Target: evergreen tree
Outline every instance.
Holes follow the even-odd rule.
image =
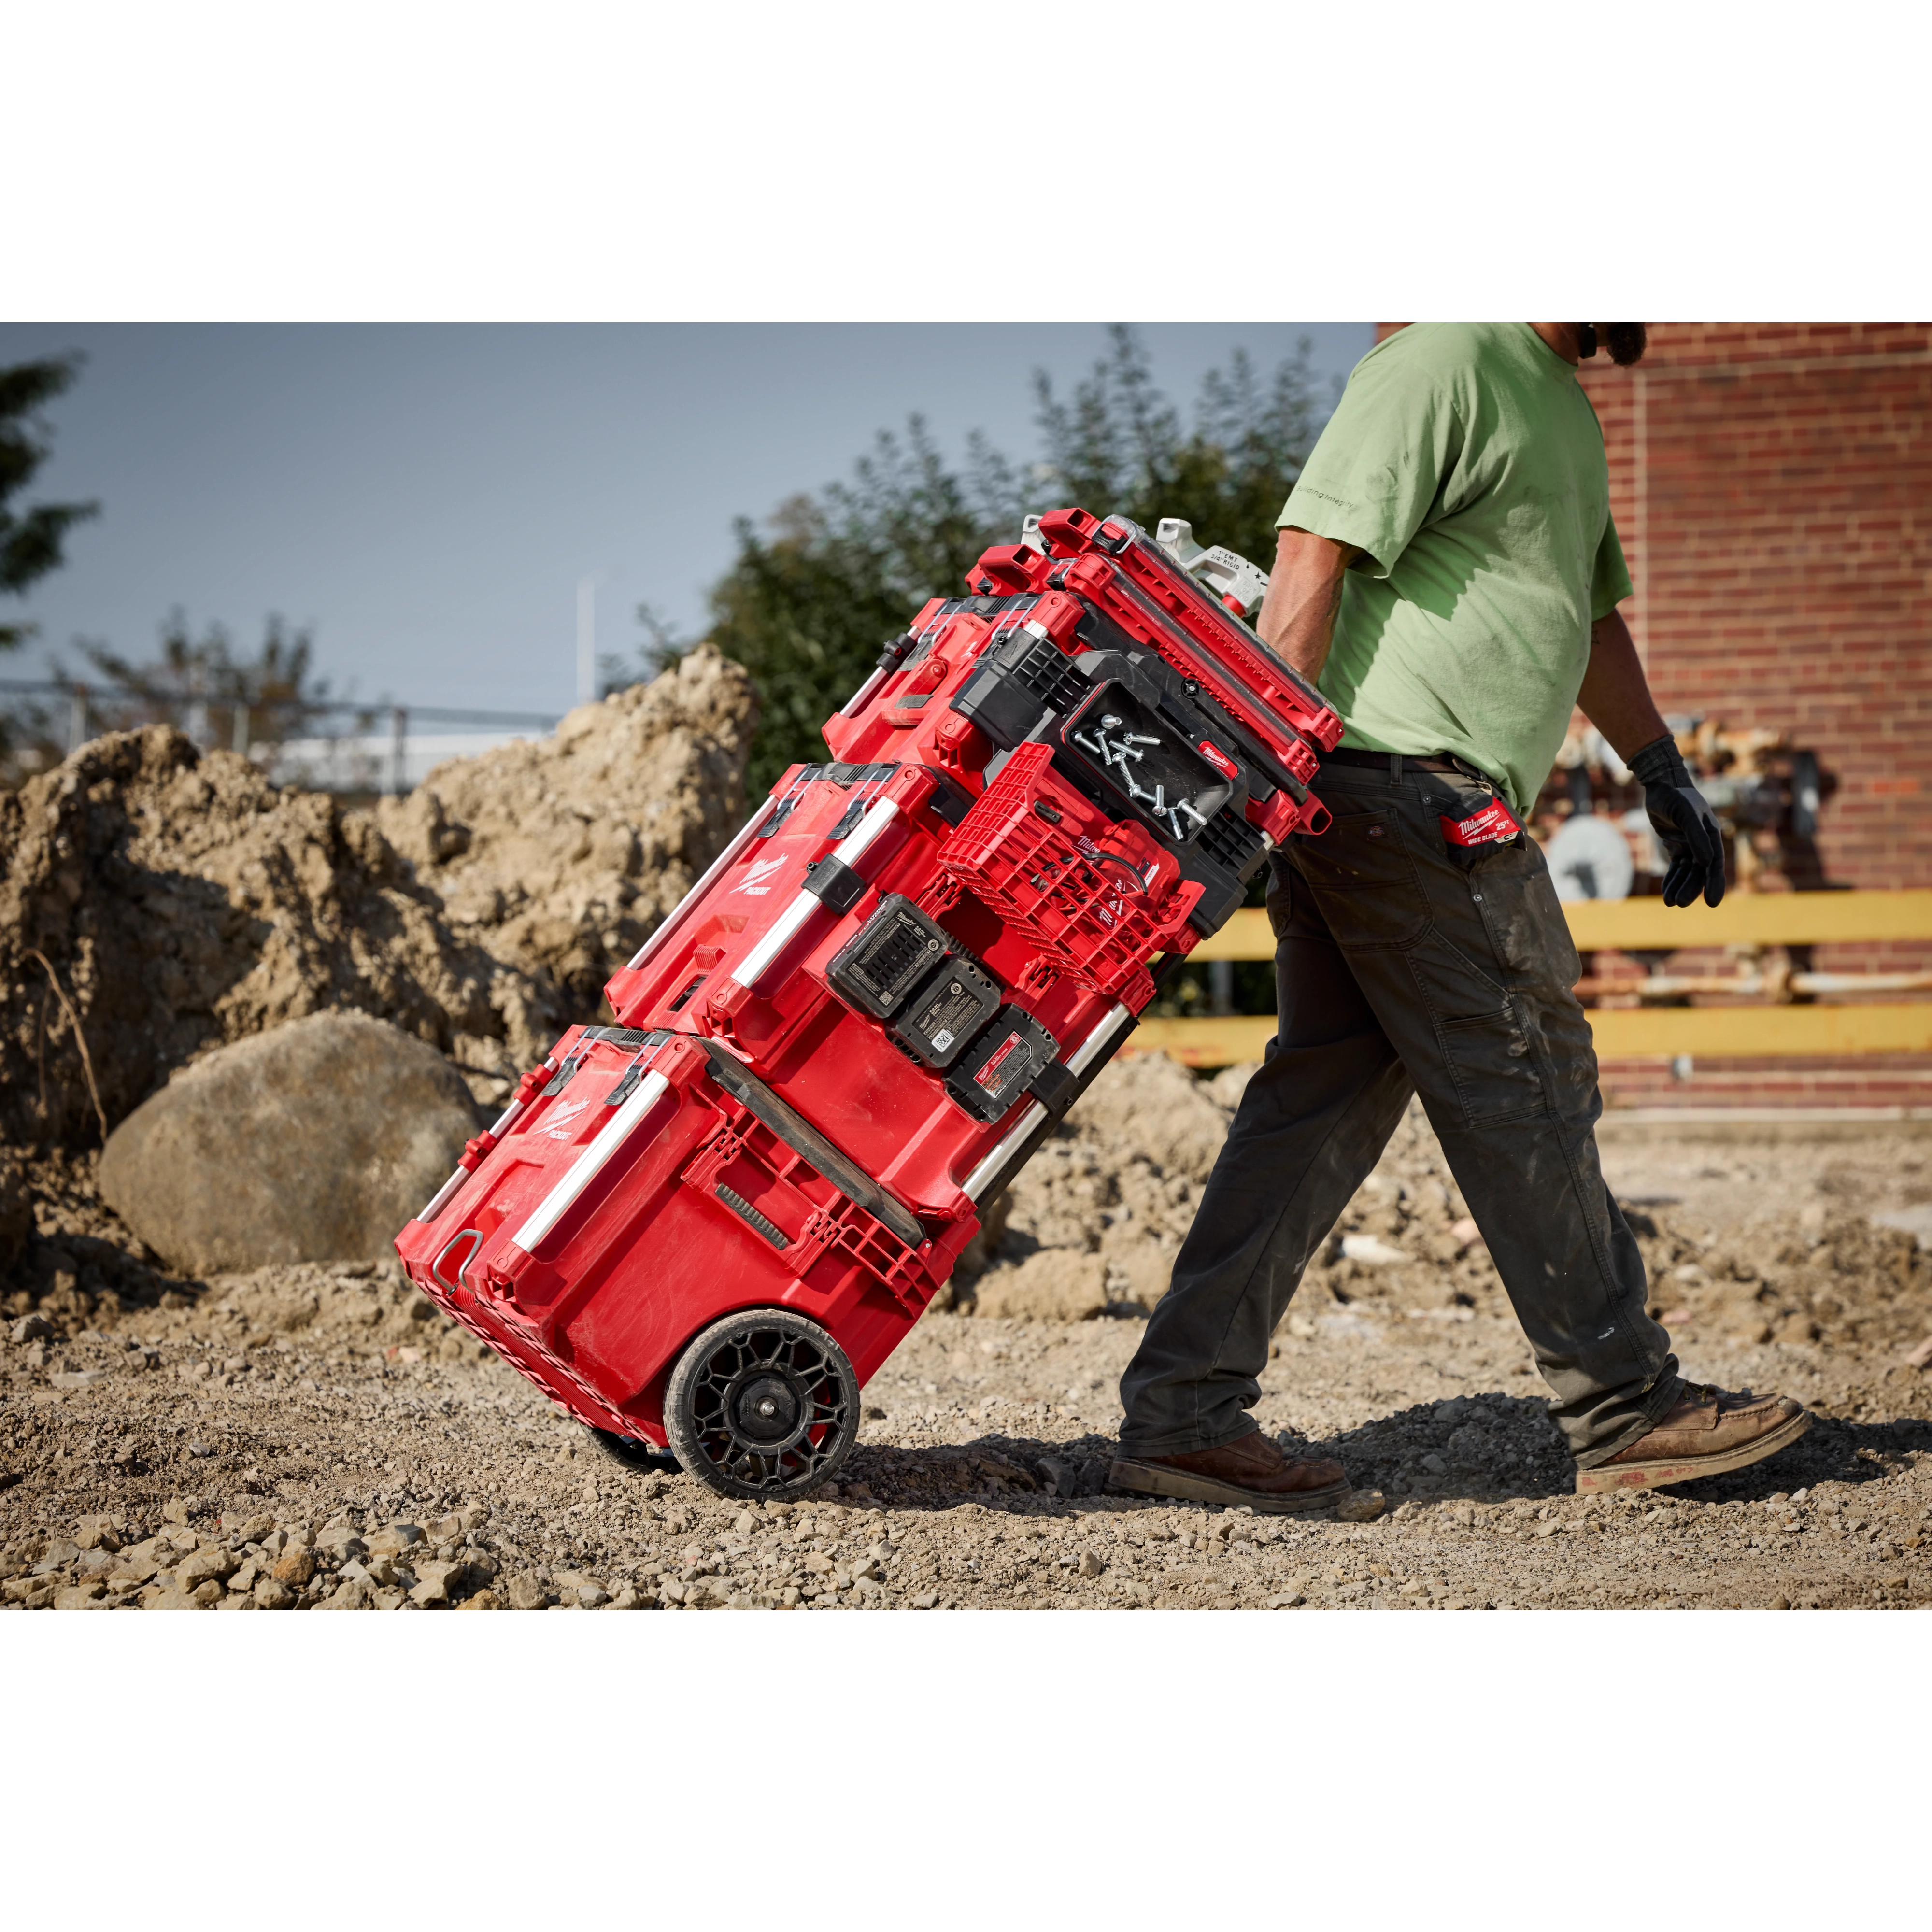
[[[50,451],[50,433],[37,416],[41,407],[69,388],[79,372],[80,357],[48,358],[0,368],[0,594],[18,597],[63,562],[64,536],[74,524],[98,514],[98,503],[40,504],[16,510],[11,501],[28,488]],[[0,623],[0,650],[15,647],[34,634],[34,626]]]

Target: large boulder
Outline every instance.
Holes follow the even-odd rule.
[[[193,1276],[243,1271],[269,1264],[384,1257],[394,1235],[448,1175],[478,1123],[469,1090],[456,1070],[432,1048],[394,1026],[358,1013],[316,1014],[214,1051],[188,1066],[135,1110],[109,1137],[99,1169],[102,1196],[136,1234],[177,1272]]]

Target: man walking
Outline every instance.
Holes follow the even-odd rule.
[[[1331,1503],[1349,1486],[1339,1462],[1286,1458],[1251,1419],[1269,1342],[1304,1271],[1418,1093],[1546,1380],[1581,1490],[1648,1486],[1745,1466],[1795,1441],[1811,1418],[1787,1397],[1747,1398],[1683,1380],[1664,1330],[1649,1318],[1640,1253],[1600,1175],[1593,1128],[1601,1108],[1588,1022],[1571,990],[1580,964],[1540,850],[1520,828],[1578,704],[1645,784],[1648,813],[1670,857],[1666,903],[1718,902],[1724,886],[1721,838],[1656,707],[1617,604],[1632,590],[1611,517],[1601,430],[1575,372],[1602,329],[1619,364],[1642,353],[1642,325],[1411,325],[1376,346],[1358,365],[1285,508],[1260,633],[1324,694],[1347,728],[1318,780],[1334,825],[1275,855],[1268,908],[1277,942],[1278,1035],[1249,1084],[1164,1298],[1120,1385],[1126,1418],[1112,1482],[1132,1491],[1286,1511]]]

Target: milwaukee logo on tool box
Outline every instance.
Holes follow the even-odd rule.
[[[928,602],[824,732],[831,760],[788,771],[676,910],[606,989],[616,1026],[572,1028],[397,1244],[413,1280],[581,1420],[640,1454],[668,1444],[686,1467],[727,1494],[803,1495],[836,1469],[856,1436],[859,1391],[944,1283],[990,1204],[1125,1039],[1161,982],[1240,903],[1273,845],[1328,822],[1307,784],[1341,728],[1322,700],[1242,620],[1263,579],[1232,555],[1072,509],[1041,518],[1023,543],[986,552],[960,597]]]

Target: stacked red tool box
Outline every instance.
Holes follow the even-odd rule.
[[[1128,1035],[1161,976],[1238,907],[1272,844],[1327,821],[1307,785],[1340,722],[1241,620],[1261,581],[1223,551],[1198,552],[1183,524],[1150,539],[1132,524],[1069,508],[1030,523],[1027,542],[986,552],[962,598],[932,602],[824,733],[836,762],[790,770],[707,874],[606,991],[618,1025],[570,1030],[396,1245],[416,1284],[590,1426],[642,1450],[668,1443],[686,1467],[728,1494],[796,1496],[827,1478],[856,1439],[860,1390],[939,1290],[991,1202]]]

